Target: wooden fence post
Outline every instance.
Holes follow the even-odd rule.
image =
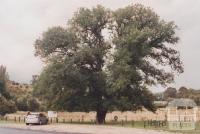
[[[146,128],[146,121],[144,121],[144,128]]]
[[[82,115],[82,122],[84,122],[84,115]]]
[[[124,122],[123,119],[121,123],[122,125],[123,126],[124,126]]]
[[[135,124],[133,119],[132,122],[132,127],[134,127],[134,123]]]

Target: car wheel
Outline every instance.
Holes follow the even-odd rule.
[[[40,120],[39,125],[42,125],[42,121],[41,122]]]

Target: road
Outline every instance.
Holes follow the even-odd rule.
[[[35,131],[27,130],[14,129],[6,128],[0,128],[0,134],[76,134],[74,133],[60,133],[46,132]]]

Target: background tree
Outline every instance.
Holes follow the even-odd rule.
[[[7,90],[7,83],[9,79],[8,78],[8,74],[6,70],[6,67],[1,65],[0,68],[0,115],[5,115],[7,113],[11,113],[16,111],[16,108],[14,103],[11,99],[9,92]]]
[[[165,100],[164,95],[164,93],[162,92],[157,92],[159,93],[154,93],[155,99],[155,101],[164,101]]]
[[[164,93],[164,99],[167,100],[174,98],[176,98],[177,94],[177,92],[176,88],[169,87],[164,91],[163,95]]]
[[[147,90],[148,86],[159,84],[164,85],[173,81],[174,73],[181,73],[183,70],[178,51],[174,48],[179,38],[175,34],[176,26],[171,22],[166,22],[158,17],[152,10],[141,5],[133,5],[112,12],[104,7],[100,6],[91,9],[81,8],[75,14],[68,24],[68,28],[54,27],[45,32],[40,39],[36,40],[35,44],[36,56],[40,56],[47,64],[34,86],[34,94],[40,97],[41,100],[46,103],[48,108],[61,110],[76,111],[91,111],[93,110],[97,112],[97,122],[102,123],[105,121],[106,113],[111,110],[118,109],[122,111],[129,110],[135,110],[144,107],[152,111],[156,110],[155,109],[152,102],[154,98],[153,94]],[[167,66],[171,68],[171,72],[167,72],[163,66]],[[109,32],[112,38],[106,39]]]
[[[23,97],[19,98],[16,100],[16,105],[19,111],[28,111],[28,109],[27,98]]]
[[[188,98],[189,94],[189,90],[185,87],[180,87],[177,93],[177,97],[180,98]]]
[[[31,96],[23,96],[19,98],[16,99],[18,100],[15,100],[15,105],[16,103],[17,110],[22,111],[39,111],[40,109],[40,105],[38,101],[34,98]]]
[[[1,96],[0,97],[0,115],[3,116],[8,113],[13,113],[17,111],[15,110],[17,110],[14,102],[10,100],[7,100],[5,97]]]
[[[10,96],[6,88],[7,88],[7,82],[9,79],[8,74],[6,70],[6,67],[2,65],[0,67],[0,95],[5,97],[6,98],[10,98]]]

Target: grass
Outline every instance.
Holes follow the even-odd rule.
[[[156,126],[150,126],[146,123],[148,122],[140,121],[126,121],[128,122],[124,121],[116,122],[112,121],[114,122],[107,122],[104,124],[103,125],[109,126],[124,127],[135,128],[146,129],[162,131],[177,132],[179,132],[185,134],[200,134],[200,122],[196,123],[196,130],[181,131],[181,130],[176,131],[170,130],[168,129],[167,125],[162,127]],[[64,121],[63,123],[63,120],[58,120],[58,123],[56,123],[54,120],[53,124],[73,124],[91,125],[95,125],[97,124],[93,121],[81,122],[83,121]],[[20,124],[24,124],[24,122],[22,119],[19,123],[19,120],[16,121],[12,120],[7,121],[5,120],[0,120],[0,124],[11,124],[9,123],[17,124],[15,123]]]
[[[177,130],[177,131],[173,130],[169,130],[167,125],[162,127],[154,126],[148,126],[146,122],[146,126],[144,122],[145,121],[137,121],[131,122],[133,121],[129,121],[127,122],[107,122],[106,124],[102,124],[104,125],[120,127],[138,128],[143,129],[155,130],[160,131],[165,131],[177,133],[178,132],[178,133],[189,134],[200,134],[200,123],[199,121],[196,125],[196,130]],[[96,125],[92,122],[67,122],[63,123],[61,121],[60,124],[83,124]]]

